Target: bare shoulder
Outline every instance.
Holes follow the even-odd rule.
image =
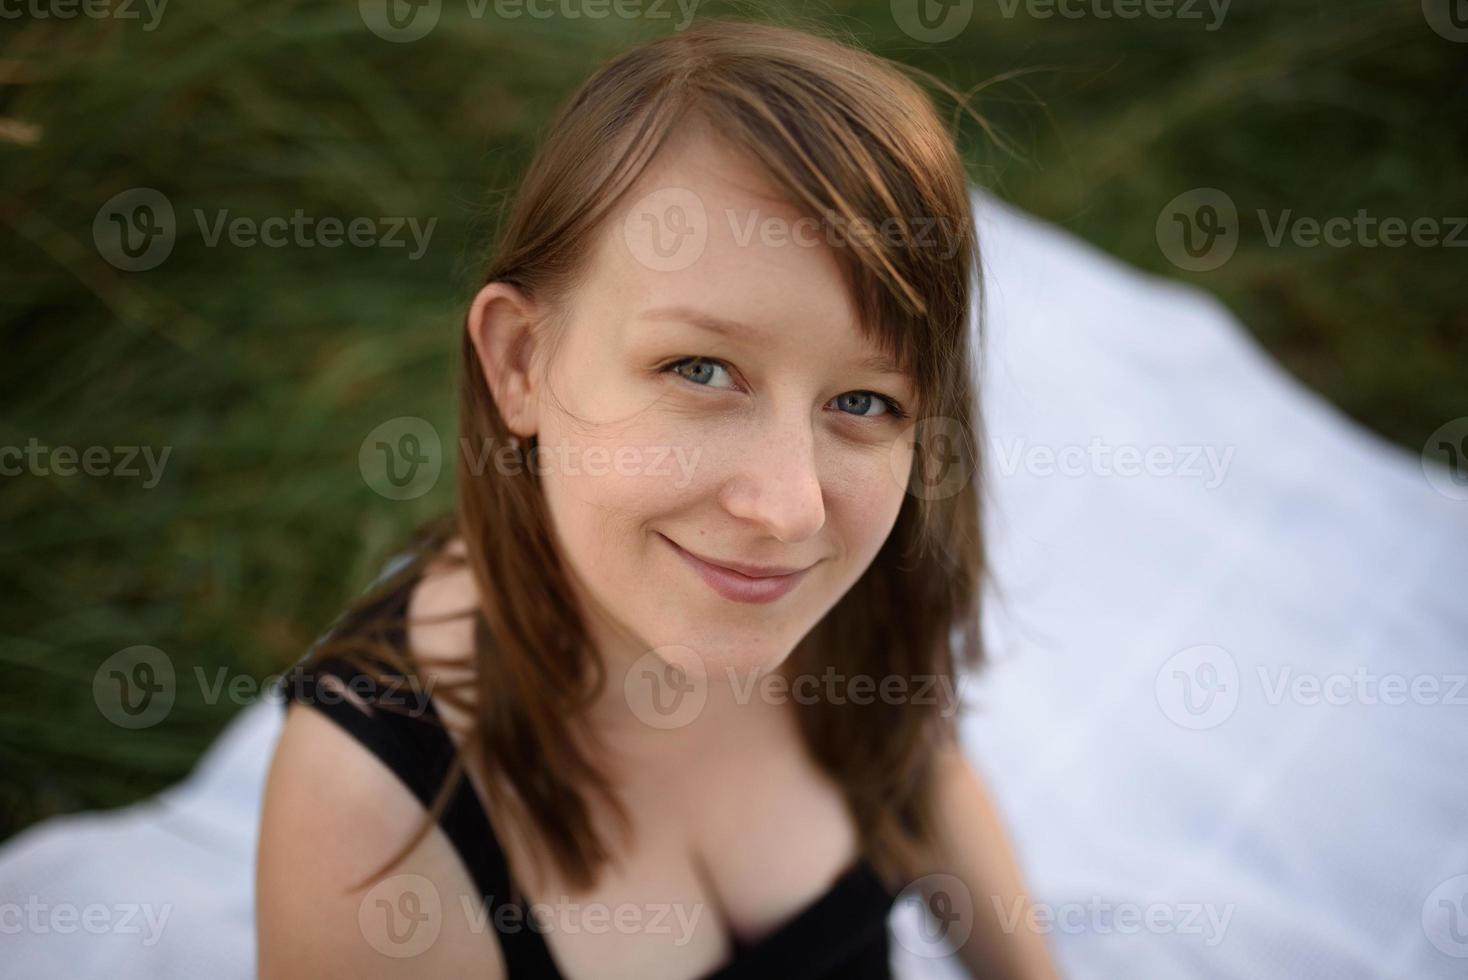
[[[482,899],[447,837],[437,825],[397,864],[373,880],[361,883],[415,835],[426,815],[421,803],[385,764],[332,719],[316,708],[292,702],[271,762],[264,794],[256,869],[257,974],[265,980],[299,977],[395,977],[470,974],[502,978],[505,974],[496,934],[483,919]]]
[[[462,540],[454,537],[427,567],[414,587],[407,606],[407,651],[429,692],[452,686],[468,700],[472,696],[474,676],[475,610],[478,604],[479,594]],[[471,720],[472,704],[461,710],[439,697],[434,703],[451,731],[461,736]]]

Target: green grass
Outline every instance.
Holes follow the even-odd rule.
[[[420,42],[393,45],[366,31],[352,2],[195,0],[168,6],[155,30],[118,20],[8,21],[0,59],[0,276],[6,325],[0,445],[170,447],[164,478],[151,490],[126,477],[1,476],[0,653],[0,839],[50,814],[129,803],[178,779],[241,703],[210,699],[191,679],[195,669],[259,679],[295,659],[413,522],[449,504],[448,476],[423,498],[392,502],[373,492],[358,473],[357,450],[371,428],[394,416],[420,415],[453,437],[452,369],[462,310],[505,194],[556,104],[594,65],[629,42],[669,29],[666,22],[471,19],[450,0],[438,29]],[[1227,190],[1243,213],[1433,217],[1468,215],[1468,48],[1432,33],[1415,2],[1234,2],[1220,30],[1184,21],[1005,17],[995,0],[976,0],[975,20],[953,41],[923,45],[897,30],[885,1],[806,7],[879,52],[929,69],[960,90],[984,84],[975,102],[1011,147],[1001,150],[967,119],[959,133],[973,179],[1140,266],[1215,290],[1289,369],[1364,424],[1416,452],[1441,422],[1468,414],[1468,317],[1461,302],[1466,253],[1446,248],[1273,248],[1246,222],[1235,258],[1211,273],[1182,273],[1161,254],[1152,231],[1161,207],[1180,192],[1207,185]],[[191,211],[265,217],[299,209],[310,215],[437,218],[429,249],[415,262],[391,248],[207,247]],[[168,260],[148,272],[119,272],[93,246],[92,221],[105,200],[131,187],[157,187],[178,209],[178,240]],[[93,700],[92,678],[107,656],[139,643],[166,651],[180,679],[176,704],[162,723],[132,732],[108,723]]]

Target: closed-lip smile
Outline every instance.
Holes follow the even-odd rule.
[[[802,568],[767,565],[752,565],[740,562],[715,561],[690,552],[659,532],[659,536],[671,546],[705,581],[718,594],[733,601],[756,603],[771,602],[790,592],[812,565]]]

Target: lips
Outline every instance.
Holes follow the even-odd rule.
[[[773,602],[793,589],[809,569],[787,569],[775,567],[762,568],[751,574],[702,559],[683,548],[664,535],[658,534],[718,595],[731,601],[756,604]]]

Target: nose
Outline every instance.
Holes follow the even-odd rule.
[[[825,525],[825,510],[812,429],[809,418],[797,418],[785,422],[775,421],[767,429],[761,427],[749,443],[746,461],[737,475],[725,484],[721,497],[725,509],[733,516],[749,521],[783,542],[794,543],[811,537]]]

